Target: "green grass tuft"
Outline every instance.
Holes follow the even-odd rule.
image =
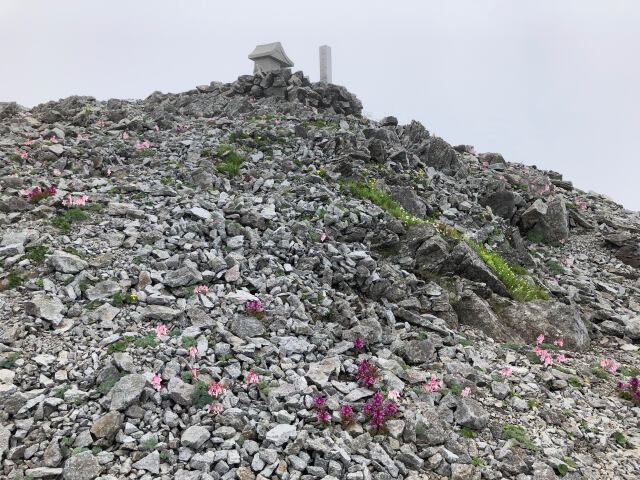
[[[534,451],[538,449],[531,441],[526,434],[526,432],[523,427],[512,425],[506,423],[503,425],[502,436],[502,440],[507,440],[512,438],[516,440],[525,448]]]
[[[424,223],[422,220],[406,211],[399,203],[394,200],[387,194],[368,184],[351,180],[345,183],[352,196],[361,199],[367,199],[395,217],[407,228],[413,225]]]
[[[232,146],[223,144],[218,146],[215,153],[221,158],[217,165],[217,170],[221,173],[225,173],[232,177],[238,175],[240,172],[240,166],[243,161],[242,157],[233,150]]]

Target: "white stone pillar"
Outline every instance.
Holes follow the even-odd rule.
[[[331,48],[326,45],[319,47],[320,63],[320,82],[325,83],[332,83],[332,76],[331,53]]]

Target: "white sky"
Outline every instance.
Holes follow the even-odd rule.
[[[127,0],[0,0],[0,101],[14,100],[27,106],[79,93],[99,98],[144,98],[155,90],[181,92],[213,80],[232,81],[239,75],[253,72],[247,56],[256,44],[281,41],[290,59],[314,81],[319,80],[318,47],[325,43],[332,47],[334,83],[344,85],[362,100],[366,114],[376,119],[393,113],[403,124],[415,119],[452,144],[474,144],[478,151],[500,151],[507,160],[559,171],[579,188],[607,194],[630,209],[640,210],[640,155],[635,143],[640,135],[640,0],[369,0],[281,1]]]

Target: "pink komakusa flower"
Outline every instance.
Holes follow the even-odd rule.
[[[190,358],[194,359],[198,352],[197,348],[194,346],[190,346],[188,349],[188,354],[192,357]]]
[[[194,294],[205,292],[208,292],[208,287],[205,285],[201,285],[194,288]]]
[[[216,398],[220,395],[224,393],[224,388],[222,387],[222,383],[217,383],[214,381],[212,381],[209,386],[208,392],[210,396],[215,396]]]
[[[610,360],[605,358],[600,363],[601,367],[606,370],[606,369],[609,365],[610,364]]]
[[[530,173],[529,172],[529,169],[525,169],[524,172],[526,174]]]
[[[504,175],[502,175],[498,178],[503,179],[505,178]]]
[[[157,131],[159,131],[159,128],[157,124],[154,126],[154,129]]]
[[[164,324],[163,324],[156,327],[156,333],[158,338],[162,336],[166,335],[167,331],[166,325]]]
[[[128,139],[129,137],[128,133],[126,131],[124,132],[123,133],[122,138],[124,139]]]
[[[558,241],[562,244],[566,243],[565,242],[565,238],[562,238]]]
[[[510,376],[512,372],[512,368],[511,367],[507,367],[507,368],[501,370],[500,372],[503,378],[506,378]]]
[[[470,396],[469,395],[471,391],[471,388],[468,386],[461,391],[461,395],[464,397]]]
[[[437,391],[439,387],[437,380],[434,376],[429,379],[429,383],[424,385],[423,387],[425,391],[425,392],[430,393]]]
[[[83,139],[82,134],[80,133],[78,133],[77,138],[78,139],[80,140]]]
[[[486,167],[490,166],[488,165],[490,164],[486,161],[482,162],[482,165]]]
[[[154,387],[155,387],[156,391],[160,391],[161,387],[160,386],[161,382],[161,378],[160,375],[156,374],[155,376],[151,377],[151,379],[150,380]]]
[[[27,112],[29,111],[25,112],[26,117],[27,116],[31,116],[32,115],[31,112]]]
[[[466,163],[465,166],[466,168],[470,168],[470,163]]]
[[[104,125],[104,121],[100,119],[97,123],[99,127],[103,127]]]
[[[563,347],[563,339],[557,339],[554,341],[554,345],[558,346]]]
[[[34,142],[31,140],[27,138],[26,140],[25,138],[25,145],[28,146],[33,145]]]
[[[197,380],[198,376],[197,378],[197,370],[198,369],[194,368],[192,370],[191,368],[191,373],[194,379]]]
[[[327,236],[326,233],[322,233],[320,237],[320,241],[323,242],[325,241],[323,240],[325,240]]]
[[[110,176],[111,174],[111,170],[109,167],[107,170],[107,176]]]
[[[222,407],[220,405],[216,405],[213,409],[215,415],[220,414],[222,411]]]
[[[584,202],[580,204],[582,210],[586,210],[587,207],[586,202],[585,204]]]
[[[537,337],[536,344],[537,345],[543,343],[544,339],[545,338],[543,334],[541,334]]]
[[[54,169],[53,171],[54,175],[60,175],[61,173],[62,172],[58,169]]]
[[[258,375],[250,371],[249,371],[247,375],[246,380],[247,385],[249,385],[252,383],[257,384],[258,382]]]
[[[138,139],[137,144],[137,148],[139,149],[143,149],[143,145]]]
[[[388,392],[388,396],[389,400],[393,400],[394,401],[398,399],[399,398],[399,394],[398,390],[394,389]]]
[[[546,357],[544,361],[545,363],[545,367],[553,365],[553,357],[550,355]]]
[[[51,142],[54,143],[58,143],[55,135],[53,135],[50,139]]]
[[[563,354],[559,354],[556,358],[557,361],[561,363],[565,361],[566,359],[565,355]]]
[[[611,373],[615,373],[618,367],[618,365],[616,363],[612,362],[612,364],[610,366],[610,371]]]

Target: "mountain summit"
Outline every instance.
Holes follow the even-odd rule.
[[[35,106],[30,112],[13,102],[0,105],[0,457],[2,478],[125,479],[405,479],[637,479],[640,472],[640,356],[640,217],[603,196],[578,190],[559,173],[508,161],[498,153],[479,153],[470,145],[452,146],[415,121],[401,126],[393,116],[375,122],[362,116],[362,103],[343,86],[311,82],[301,73],[285,69],[202,86],[180,94],[154,93],[144,100],[129,101],[76,96]]]

